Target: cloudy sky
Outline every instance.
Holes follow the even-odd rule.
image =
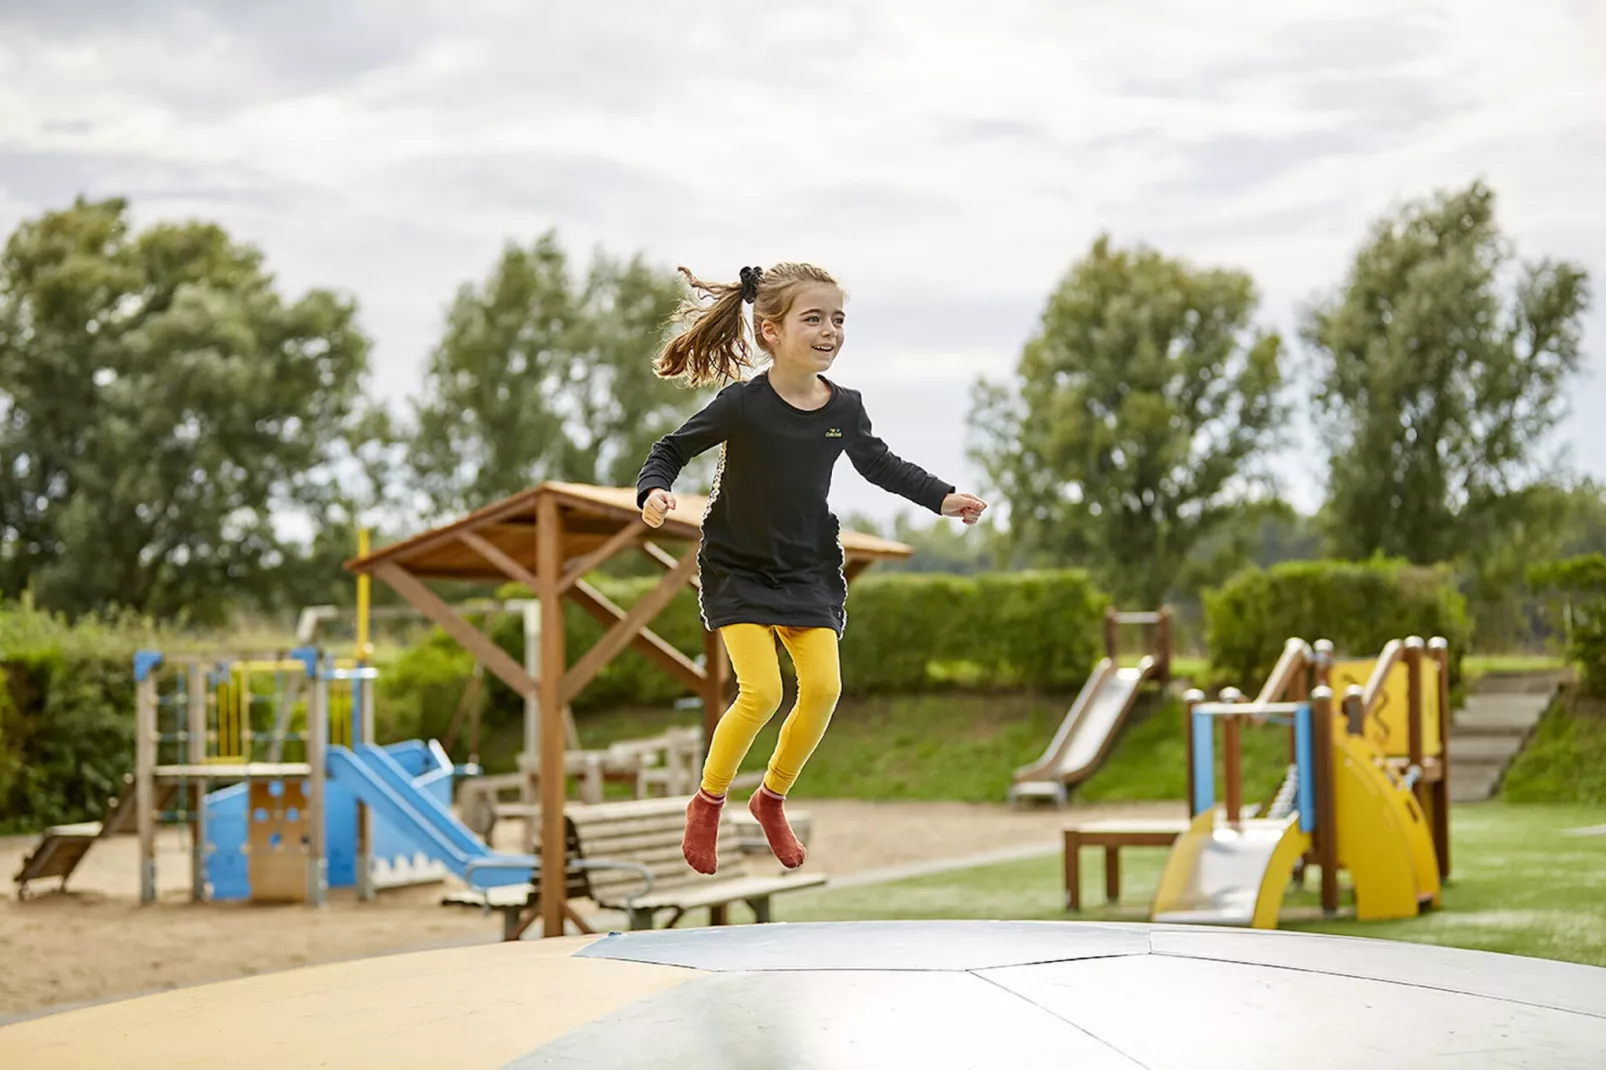
[[[1569,256],[1606,278],[1606,6],[1586,0],[1416,2],[1046,3],[1041,0],[749,3],[284,0],[203,4],[156,0],[0,0],[0,230],[79,195],[129,195],[141,220],[202,216],[261,246],[287,290],[330,285],[355,292],[377,346],[375,389],[398,400],[413,392],[455,286],[484,274],[507,239],[526,241],[551,226],[578,255],[600,247],[719,277],[747,264],[806,258],[830,268],[850,289],[849,340],[836,377],[865,391],[878,427],[899,452],[963,485],[975,478],[963,459],[969,384],[1008,373],[1053,283],[1100,231],[1203,263],[1243,267],[1260,283],[1265,321],[1292,334],[1301,304],[1336,284],[1370,220],[1402,200],[1483,178],[1497,189],[1501,222],[1525,256]],[[1606,295],[1588,317],[1589,368],[1561,439],[1578,469],[1606,477]],[[900,506],[842,464],[836,507],[886,516]],[[1319,473],[1291,455],[1282,466],[1293,501],[1308,508],[1320,500]]]

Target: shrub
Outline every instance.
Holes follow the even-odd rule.
[[[1219,588],[1204,591],[1207,641],[1215,676],[1251,692],[1267,677],[1289,637],[1332,640],[1339,656],[1375,656],[1390,639],[1443,636],[1450,643],[1450,683],[1459,686],[1462,660],[1472,632],[1464,600],[1447,568],[1416,566],[1397,560],[1379,559],[1365,562],[1331,561],[1293,561],[1262,569],[1254,566],[1240,571]]]
[[[0,608],[0,782],[0,830],[9,831],[100,818],[108,798],[121,790],[123,777],[133,769],[134,689],[132,662],[134,652],[152,633],[140,624],[91,622],[70,626],[25,604]]]

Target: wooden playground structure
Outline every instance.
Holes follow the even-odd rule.
[[[1081,909],[1079,854],[1083,847],[1102,847],[1106,856],[1106,900],[1119,899],[1119,851],[1126,847],[1169,846],[1172,850],[1150,911],[1150,920],[1275,926],[1287,869],[1300,881],[1308,864],[1320,871],[1320,907],[1326,917],[1339,912],[1339,872],[1351,872],[1359,920],[1412,916],[1439,903],[1440,890],[1451,873],[1449,830],[1449,651],[1445,639],[1392,639],[1376,657],[1335,658],[1332,642],[1290,638],[1261,690],[1249,701],[1237,688],[1224,688],[1213,703],[1197,688],[1184,695],[1188,817],[1174,821],[1097,821],[1074,824],[1063,830],[1067,910]],[[1248,805],[1243,794],[1242,735],[1244,728],[1270,723],[1289,727],[1287,774],[1272,799]],[[1221,800],[1216,801],[1216,727],[1220,727]]]
[[[637,650],[700,697],[703,713],[700,747],[705,747],[729,699],[730,672],[719,633],[704,629],[702,658],[694,661],[652,631],[649,625],[681,589],[698,586],[696,549],[707,499],[684,493],[661,527],[652,530],[641,519],[634,489],[548,481],[448,523],[346,562],[358,578],[377,577],[443,630],[526,702],[524,771],[518,784],[528,815],[539,814],[542,857],[539,902],[544,936],[564,933],[567,848],[565,813],[568,776],[600,766],[600,759],[570,756],[579,747],[568,704],[612,658],[629,648]],[[538,602],[535,635],[525,634],[533,665],[521,665],[426,585],[428,580],[522,584]],[[585,581],[586,574],[625,551],[638,551],[665,571],[659,582],[626,611]],[[875,561],[908,558],[911,546],[845,530],[841,533],[844,575],[850,581]],[[563,602],[574,603],[608,628],[596,644],[572,660],[565,644]],[[664,548],[663,543],[683,544],[679,558]]]

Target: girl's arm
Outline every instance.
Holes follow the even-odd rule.
[[[899,457],[873,431],[870,419],[861,402],[857,407],[857,422],[844,448],[854,466],[866,480],[888,491],[899,495],[935,513],[942,514],[945,500],[954,493],[955,487],[914,464]]]
[[[660,489],[669,492],[679,474],[692,459],[728,438],[736,427],[740,405],[739,383],[733,383],[722,389],[706,407],[691,417],[675,431],[659,439],[652,447],[638,475],[637,488],[637,506],[642,507],[653,490]]]

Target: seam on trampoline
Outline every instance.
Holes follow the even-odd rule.
[[[1549,1010],[1606,1020],[1606,1012],[1594,1012],[1518,998],[1511,998],[1423,983],[1330,970],[1211,956],[1188,955],[1152,949],[1153,955],[1205,962],[1223,962],[1254,967],[1324,975],[1442,992],[1496,1002]]]
[[[1070,1026],[1143,1070],[1154,1070],[1147,1064],[1142,1062],[1128,1052],[1116,1047],[1113,1043],[1094,1033],[1079,1023],[1068,1018],[1018,992],[1011,989],[988,977],[980,970],[964,970],[963,972],[978,979],[1015,998],[1027,1003],[1046,1014]],[[1129,956],[1096,956],[1100,958],[1127,957]],[[998,969],[1001,967],[990,967],[987,969]]]

